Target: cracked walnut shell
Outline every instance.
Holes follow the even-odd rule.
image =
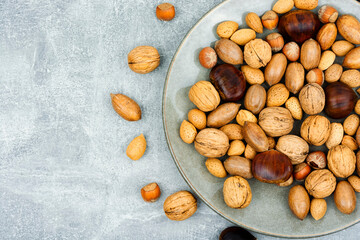
[[[356,157],[354,152],[348,147],[344,145],[338,145],[336,146],[331,148],[328,153],[327,157],[328,165],[329,170],[333,172],[333,174],[337,177],[346,178],[352,175],[352,174],[355,170],[356,166]]]
[[[320,170],[316,170],[310,173],[307,177],[305,181],[305,187],[310,195],[314,197],[315,198],[324,198],[329,196],[334,192],[336,185],[336,180],[335,176],[328,170],[326,169],[322,169]]]
[[[169,219],[177,221],[181,221],[186,219],[190,217],[196,212],[197,208],[197,201],[193,195],[190,192],[186,191],[179,191],[169,196],[165,201],[163,207],[165,214]]]
[[[252,194],[250,186],[247,180],[239,176],[232,176],[234,177],[229,177],[224,183],[223,190],[224,200],[227,205],[232,208],[243,208],[247,207],[250,203],[252,198]]]
[[[271,46],[265,41],[261,39],[255,39],[248,42],[245,46],[244,51],[244,55],[245,61],[250,67],[255,68],[265,67],[268,64],[272,57],[272,53]]]

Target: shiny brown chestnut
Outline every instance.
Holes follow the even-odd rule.
[[[222,231],[219,237],[219,240],[255,240],[258,239],[254,237],[251,233],[244,229],[239,227],[228,227]]]
[[[278,29],[279,27],[279,31],[283,36],[283,37],[289,41],[294,41],[300,44],[311,38],[315,39],[319,29],[321,25],[320,21],[317,15],[311,11],[303,10],[295,10],[291,11],[280,18],[279,24]]]
[[[289,158],[284,154],[275,150],[270,150],[265,152],[257,154],[252,162],[252,172],[254,177],[258,180],[262,182],[271,183],[281,183],[287,181],[291,175],[293,171],[293,167]]]
[[[212,83],[215,87],[221,96],[222,100],[234,102],[238,101],[244,97],[246,88],[246,81],[244,76],[242,72],[232,65],[228,64],[222,64],[216,66],[211,70],[210,75],[210,79]]]
[[[355,106],[357,100],[357,96],[351,87],[341,82],[335,82],[328,85],[325,89],[325,94],[326,98],[325,105],[325,111],[328,116],[335,119],[345,118],[352,112]]]

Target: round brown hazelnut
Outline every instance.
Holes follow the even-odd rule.
[[[303,180],[310,174],[311,170],[310,166],[306,163],[301,163],[299,164],[294,166],[293,174],[295,179],[299,181]]]
[[[277,33],[272,33],[268,35],[267,35],[265,39],[269,44],[270,45],[273,52],[278,52],[283,48],[284,44],[284,40],[281,34]]]
[[[175,16],[175,9],[173,5],[169,3],[163,3],[159,5],[158,5],[156,9],[156,15],[159,20],[168,21],[172,20]]]
[[[316,151],[311,153],[307,156],[307,157],[306,161],[308,165],[309,165],[314,169],[322,169],[326,167],[327,163],[326,156],[324,152],[320,151]]]

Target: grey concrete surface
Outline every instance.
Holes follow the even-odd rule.
[[[221,230],[232,224],[216,214],[200,201],[195,215],[184,222],[172,222],[163,215],[162,204],[168,195],[179,190],[190,190],[178,172],[167,147],[162,125],[161,107],[163,86],[168,66],[177,47],[187,32],[201,16],[222,1],[218,0],[184,0],[170,1],[176,6],[177,16],[172,22],[162,22],[156,19],[154,9],[162,1],[138,0],[1,0],[0,5],[0,239],[217,239]],[[134,74],[127,66],[127,52],[139,45],[152,45],[160,51],[161,63],[158,69],[147,75]],[[143,119],[137,122],[126,122],[112,110],[109,93],[123,93],[135,99],[142,107]],[[135,162],[128,159],[125,154],[126,147],[130,140],[143,132],[149,145],[143,159]],[[140,188],[153,180],[159,183],[163,194],[157,203],[144,203],[140,195]],[[359,239],[360,224],[318,240]],[[279,239],[256,234],[259,239]]]

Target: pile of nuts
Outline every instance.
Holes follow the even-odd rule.
[[[189,90],[189,99],[198,108],[188,111],[188,120],[183,120],[180,129],[180,137],[187,144],[193,143],[197,152],[207,158],[205,164],[209,172],[216,177],[225,178],[228,174],[233,175],[225,180],[223,188],[224,201],[230,208],[244,208],[250,205],[252,197],[252,190],[247,180],[254,177],[259,181],[285,187],[290,186],[296,181],[296,185],[290,188],[288,196],[289,207],[295,216],[302,220],[310,213],[317,221],[325,215],[327,209],[326,198],[333,194],[336,206],[341,213],[349,214],[353,212],[356,206],[356,192],[360,191],[360,127],[360,101],[353,89],[360,87],[360,48],[360,22],[353,16],[345,14],[340,16],[334,7],[326,5],[321,7],[314,13],[318,5],[318,0],[278,0],[270,11],[265,12],[262,17],[252,12],[247,14],[245,20],[249,28],[239,29],[239,25],[233,21],[226,21],[219,24],[216,31],[220,39],[215,43],[214,48],[206,47],[199,52],[199,62],[203,67],[211,69],[209,76],[210,81],[198,81]],[[263,39],[257,38],[257,33],[263,33],[264,29],[274,30]],[[324,146],[328,152],[318,151],[311,152],[311,146]],[[301,126],[299,133],[293,127],[297,120]]]

